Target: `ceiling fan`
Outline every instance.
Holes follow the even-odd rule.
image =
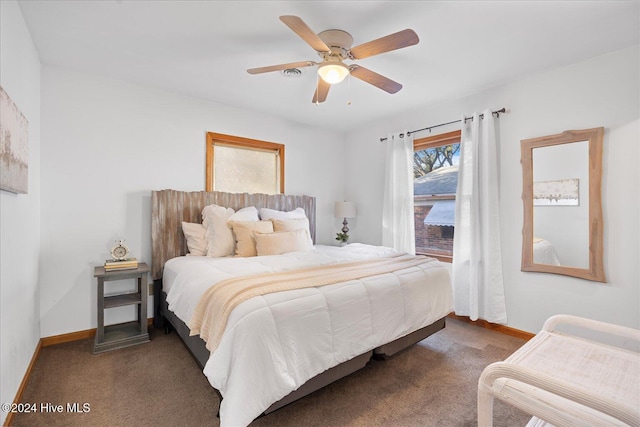
[[[357,46],[352,48],[353,39],[350,34],[342,30],[327,30],[317,34],[299,17],[290,15],[280,16],[280,20],[292,30],[316,51],[321,58],[321,62],[307,61],[296,62],[250,69],[246,71],[251,74],[258,74],[317,65],[319,78],[315,94],[312,100],[313,103],[320,103],[326,100],[331,85],[341,82],[348,74],[392,94],[396,93],[402,88],[401,84],[361,66],[355,64],[345,65],[344,60],[357,60],[414,45],[420,41],[417,35],[412,29],[406,29]]]

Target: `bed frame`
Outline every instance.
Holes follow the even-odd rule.
[[[152,191],[152,265],[151,270],[154,283],[154,327],[164,328],[167,332],[174,329],[202,369],[210,356],[204,341],[197,336],[189,336],[189,327],[169,310],[165,294],[162,290],[162,278],[164,263],[170,259],[187,254],[187,247],[181,225],[182,221],[200,223],[202,210],[206,205],[215,204],[237,210],[243,207],[252,206],[287,211],[302,207],[309,220],[311,237],[315,243],[316,221],[316,202],[314,197],[306,196],[252,194],[237,194],[218,192],[186,192],[174,190]],[[379,359],[385,359],[413,345],[445,327],[445,317],[432,324],[334,367],[309,380],[299,388],[265,410],[264,415],[272,412],[364,367],[372,357]],[[221,400],[220,393],[216,390]]]

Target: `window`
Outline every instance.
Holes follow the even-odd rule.
[[[429,255],[444,261],[450,261],[453,254],[453,248],[455,201],[458,173],[458,160],[460,152],[460,146],[461,130],[414,140],[414,217],[415,225],[416,253]]]
[[[234,193],[258,193],[271,194],[284,193],[284,145],[275,143],[210,132],[207,135],[206,160],[206,191],[220,191]]]

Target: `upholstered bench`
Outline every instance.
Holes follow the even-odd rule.
[[[495,397],[534,416],[528,425],[538,427],[551,425],[558,426],[640,426],[640,331],[635,329],[568,315],[556,315],[545,321],[542,331],[504,361],[487,366],[480,377],[478,389],[478,427],[493,426],[493,402]],[[562,332],[557,329],[561,325],[565,325]]]

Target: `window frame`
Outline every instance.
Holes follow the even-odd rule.
[[[442,146],[462,143],[461,142],[461,130],[457,130],[448,132],[417,139],[414,139],[413,148],[414,152],[431,149]],[[416,254],[426,255],[437,259],[441,261],[451,263],[453,258],[453,254],[449,255],[436,252],[418,251],[416,247]],[[457,195],[451,195],[416,196],[422,201],[455,200]],[[415,206],[416,197],[414,194],[414,210]]]
[[[279,194],[284,194],[285,188],[285,146],[282,144],[242,137],[211,132],[207,132],[206,137],[206,177],[205,188],[207,192],[214,191],[214,167],[215,145],[217,144],[246,149],[265,150],[278,152],[279,162]]]

